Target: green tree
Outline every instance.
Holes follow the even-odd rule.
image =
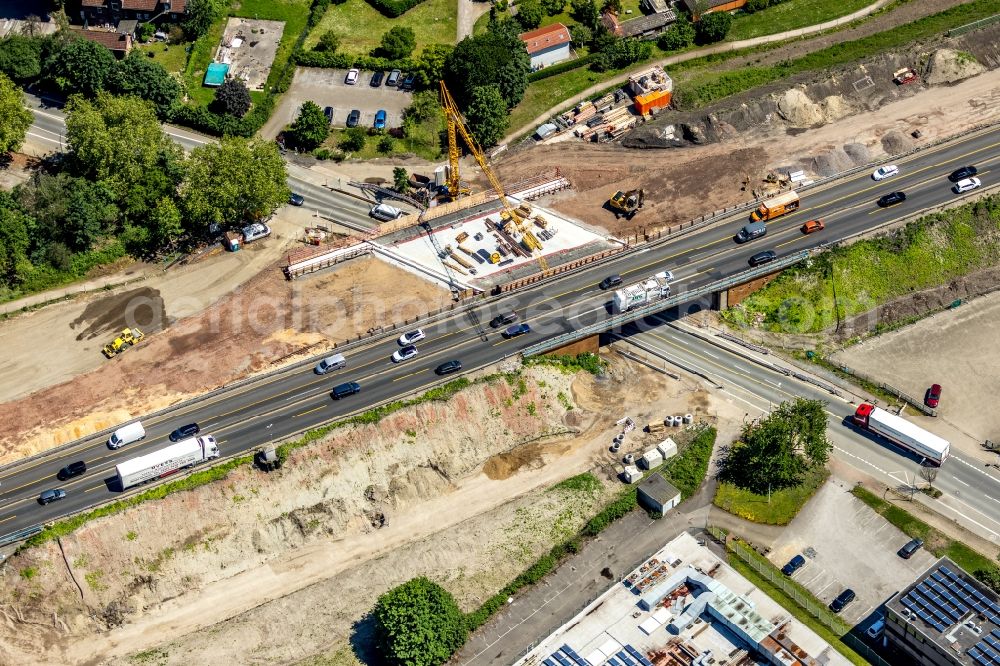
[[[593,39],[593,31],[585,25],[577,23],[573,23],[569,28],[572,44],[577,48],[581,48],[591,43]]]
[[[191,231],[200,232],[211,223],[236,224],[265,217],[287,202],[290,192],[286,184],[287,175],[284,162],[275,143],[261,139],[248,140],[236,137],[226,137],[217,144],[207,144],[193,150],[188,161],[187,176],[181,190],[182,207],[188,223],[194,225]]]
[[[157,27],[151,22],[147,22],[139,25],[136,31],[136,36],[139,42],[148,42],[154,35]]]
[[[566,4],[566,0],[541,0],[541,5],[546,14],[550,16],[554,16],[560,14],[564,9]]]
[[[822,401],[799,399],[783,403],[767,417],[746,424],[739,439],[726,450],[720,461],[719,479],[759,494],[801,484],[803,474],[812,467],[825,465],[832,447],[826,437],[826,417]]]
[[[23,91],[4,74],[0,74],[0,155],[18,150],[21,146],[33,119],[33,114],[24,107]]]
[[[438,666],[448,660],[456,650],[464,644],[467,634],[464,618],[450,593],[426,578],[420,576],[392,589],[379,597],[374,609],[376,644],[389,666]]]
[[[192,41],[197,39],[206,33],[214,22],[223,15],[228,5],[228,0],[187,0],[186,6],[187,16],[183,26],[186,36]]]
[[[303,150],[313,150],[325,141],[329,134],[329,122],[320,107],[311,101],[306,101],[301,107],[297,118],[286,133],[291,142]]]
[[[544,15],[543,8],[538,0],[520,0],[517,6],[518,11],[516,17],[517,20],[525,30],[531,30],[539,26]]]
[[[417,75],[417,84],[422,88],[437,86],[437,82],[443,78],[446,60],[453,50],[453,46],[442,44],[432,44],[422,50],[416,61],[414,71]]]
[[[81,93],[87,96],[92,96],[102,90],[115,65],[115,58],[107,48],[94,42],[81,38],[73,38],[55,50],[45,62],[44,67],[45,78],[60,90],[67,93]]]
[[[680,13],[673,25],[666,31],[659,36],[657,43],[660,48],[667,51],[673,51],[683,49],[693,43],[695,35],[695,30],[686,14]]]
[[[41,75],[43,39],[14,34],[0,40],[0,72],[19,82],[25,82],[35,80]]]
[[[530,61],[523,42],[515,35],[505,28],[463,39],[449,56],[445,64],[444,79],[460,107],[466,108],[475,88],[492,85],[499,86],[506,110],[515,106],[522,100],[527,84],[527,76],[530,71]]]
[[[495,145],[501,141],[509,126],[509,115],[498,86],[494,85],[489,85],[475,88],[472,93],[472,97],[465,111],[465,115],[472,133],[478,143],[483,147],[489,147]]]
[[[31,243],[29,234],[34,222],[7,192],[0,192],[0,285],[10,288],[21,282],[31,269],[28,253]]]
[[[164,197],[157,201],[151,212],[148,227],[154,247],[164,247],[173,242],[183,234],[183,228],[181,212],[171,197]]]
[[[604,71],[623,68],[629,65],[650,58],[652,51],[652,44],[648,41],[631,38],[617,38],[606,44],[590,67],[596,71]]]
[[[391,135],[387,134],[381,136],[378,142],[377,147],[378,152],[385,154],[391,153],[394,149],[395,145],[395,141]]]
[[[237,78],[230,78],[217,88],[211,108],[218,113],[224,113],[241,118],[248,112],[252,104],[252,100],[248,88],[242,80]]]
[[[90,249],[97,240],[112,227],[118,218],[119,212],[114,202],[112,193],[104,183],[93,183],[80,178],[70,179],[65,204],[65,214],[58,239],[73,251],[82,251]]]
[[[316,51],[333,53],[340,47],[340,39],[333,30],[328,30],[321,35],[314,49]]]
[[[365,130],[359,127],[349,128],[344,132],[343,137],[340,141],[339,147],[346,151],[354,152],[358,152],[364,149],[367,137]]]
[[[415,32],[410,27],[396,26],[384,33],[376,54],[394,60],[398,60],[409,57],[412,53],[416,46],[416,41]]]
[[[695,23],[695,31],[696,41],[700,44],[708,44],[718,42],[724,39],[728,33],[732,23],[732,16],[727,12],[720,11],[702,15],[700,19]]]
[[[621,0],[604,0],[602,4],[601,11],[604,12],[610,12],[618,15],[622,13],[622,5]]]
[[[158,63],[144,56],[142,51],[135,49],[124,59],[115,63],[107,82],[107,90],[120,95],[133,95],[153,103],[160,115],[164,115],[179,98],[181,90],[179,83]]]
[[[393,180],[394,184],[393,188],[398,192],[405,194],[410,190],[409,181],[409,176],[405,168],[401,167],[395,167],[393,170]]]
[[[571,16],[579,22],[592,30],[596,30],[600,24],[600,13],[597,4],[592,0],[571,0]]]
[[[418,91],[412,96],[410,105],[404,111],[404,118],[413,120],[417,122],[421,122],[442,114],[443,112],[438,99],[438,93],[432,90]]]

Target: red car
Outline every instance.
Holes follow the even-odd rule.
[[[933,384],[928,390],[925,399],[926,406],[933,408],[937,408],[940,400],[942,389],[941,385],[937,384]]]

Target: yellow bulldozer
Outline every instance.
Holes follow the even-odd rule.
[[[124,328],[112,342],[103,347],[103,354],[109,359],[124,351],[130,347],[136,345],[144,339],[144,335],[138,328]]]
[[[644,204],[644,191],[641,189],[626,191],[618,191],[610,198],[609,203],[617,218],[625,215],[627,219],[631,219]]]

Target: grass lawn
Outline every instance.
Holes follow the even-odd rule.
[[[341,4],[331,4],[325,15],[306,40],[306,49],[311,48],[325,32],[332,30],[342,40],[338,52],[367,55],[380,44],[382,35],[391,28],[396,26],[409,27],[415,31],[417,46],[413,54],[419,54],[422,48],[431,44],[455,44],[457,34],[457,4],[455,0],[426,0],[401,16],[393,19],[387,18],[373,8],[363,0],[347,0]]]
[[[167,44],[155,41],[149,44],[141,44],[137,45],[138,49],[144,52],[153,54],[152,60],[160,64],[168,73],[180,73],[184,71],[187,59],[186,48],[186,44]]]
[[[415,128],[409,137],[398,139],[393,139],[393,150],[389,152],[379,152],[378,147],[381,135],[368,135],[364,148],[360,151],[348,154],[350,159],[369,160],[374,158],[413,154],[428,160],[436,160],[441,158],[443,154],[439,139],[439,130],[435,130],[429,123],[423,123]],[[332,150],[337,150],[346,130],[339,128],[331,130],[329,137],[322,147]]]
[[[751,14],[741,13],[735,16],[732,26],[725,41],[734,41],[752,38],[815,25],[850,14],[872,4],[873,0],[789,0],[765,10]]]
[[[713,503],[724,510],[747,520],[763,524],[782,525],[788,524],[828,478],[829,472],[825,467],[809,472],[801,486],[779,490],[768,495],[758,495],[729,483],[719,483]]]
[[[608,78],[609,73],[598,73],[591,71],[587,66],[554,76],[530,84],[520,104],[510,114],[510,129],[517,129],[549,110],[560,111],[559,104],[593,85]]]

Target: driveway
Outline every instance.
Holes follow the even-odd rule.
[[[792,578],[827,604],[846,588],[854,589],[857,599],[841,612],[841,616],[851,624],[859,623],[898,591],[904,588],[937,559],[922,548],[907,561],[895,554],[910,538],[893,526],[851,494],[849,482],[831,479],[792,522],[777,541],[768,557],[775,566],[781,567],[799,552],[805,556],[806,563]]]
[[[333,127],[344,127],[350,111],[355,108],[361,111],[360,127],[368,128],[373,126],[375,113],[382,108],[387,112],[387,128],[399,127],[402,123],[403,110],[411,104],[412,94],[383,84],[375,89],[369,85],[373,72],[363,70],[356,85],[345,84],[347,70],[311,68],[300,67],[296,69],[292,84],[281,100],[271,117],[261,130],[261,135],[269,139],[274,138],[284,127],[293,122],[302,104],[306,101],[312,101],[321,107],[331,106],[335,109]]]

